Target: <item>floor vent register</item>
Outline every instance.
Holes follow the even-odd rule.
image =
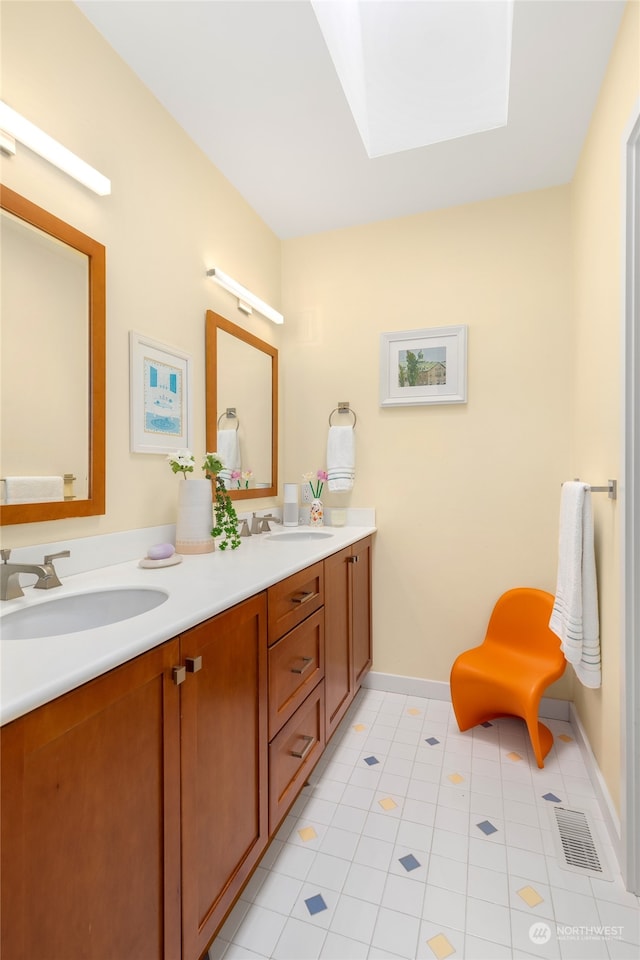
[[[591,825],[587,814],[583,811],[554,806],[552,813],[552,832],[560,866],[564,869],[581,874],[608,880],[613,879],[606,859],[599,852],[596,834]]]

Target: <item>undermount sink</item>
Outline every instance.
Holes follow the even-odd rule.
[[[150,588],[119,588],[99,590],[46,600],[0,616],[0,635],[3,640],[33,639],[74,633],[93,629],[136,617],[164,603],[168,598],[168,594],[161,590]]]
[[[284,542],[303,541],[310,541],[326,539],[332,537],[332,533],[314,530],[304,530],[297,532],[291,532],[275,533],[266,537],[267,540]]]

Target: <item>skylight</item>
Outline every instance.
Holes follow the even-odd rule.
[[[498,128],[507,124],[512,26],[513,0],[310,0],[368,156],[374,158]]]

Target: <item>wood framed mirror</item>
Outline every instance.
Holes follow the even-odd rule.
[[[0,224],[2,232],[2,371],[0,395],[1,438],[0,451],[0,525],[34,522],[105,514],[105,393],[106,259],[104,246],[13,191],[0,184]],[[30,481],[45,477],[65,477],[63,499],[37,501],[29,496],[7,496],[5,477]]]
[[[236,470],[246,476],[225,481],[230,497],[240,500],[276,496],[278,483],[278,352],[276,348],[211,310],[206,312],[206,451],[224,453],[220,446],[229,448],[229,441],[238,454]],[[234,431],[234,435],[227,437],[218,435],[223,430]]]

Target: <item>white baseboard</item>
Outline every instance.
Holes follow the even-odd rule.
[[[451,701],[450,692],[448,683],[420,678],[403,676],[370,671],[366,675],[362,682],[362,686],[366,688],[412,696],[418,696],[436,700]]]
[[[610,794],[588,740],[586,733],[574,704],[570,702],[570,721],[576,733],[576,739],[580,747],[585,764],[601,810],[604,815],[604,821],[619,865],[621,861],[622,848],[621,843],[621,826],[619,816],[614,805]]]
[[[418,696],[443,701],[451,702],[450,686],[448,682],[370,671],[366,676],[362,684],[366,688],[402,694],[410,696]],[[540,706],[539,715],[544,718],[569,721],[570,717],[570,701],[551,698],[542,698]]]

